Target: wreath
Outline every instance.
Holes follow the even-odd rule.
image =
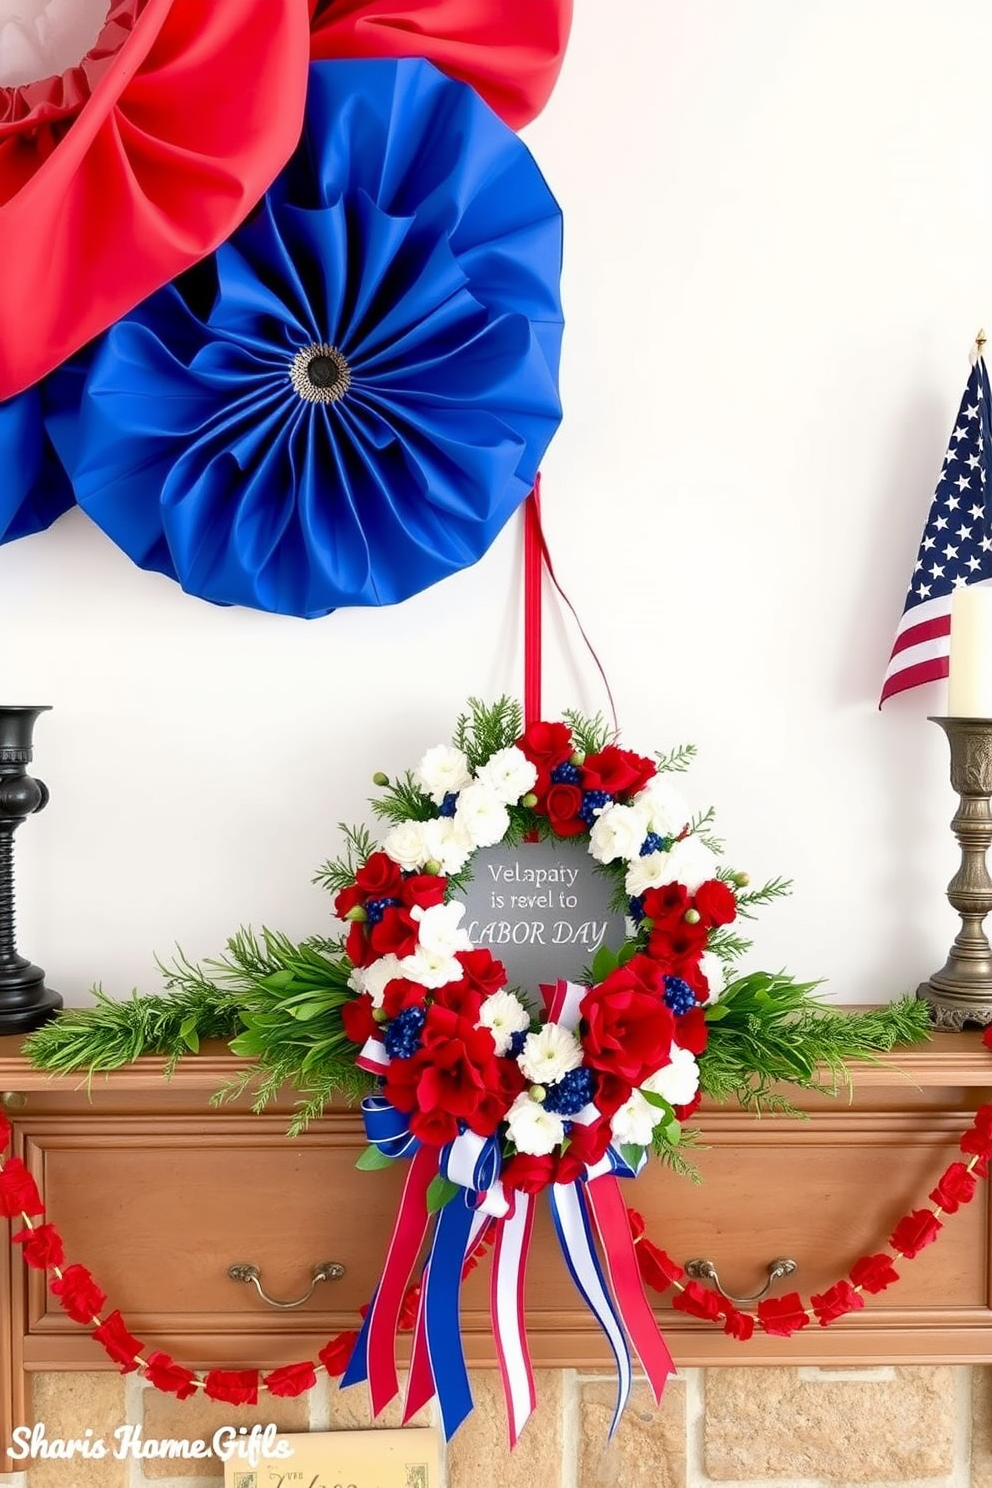
[[[745,875],[722,864],[711,809],[692,814],[673,778],[692,761],[691,746],[649,757],[621,746],[602,721],[569,712],[561,720],[524,722],[519,705],[505,697],[490,707],[472,699],[449,744],[430,748],[412,771],[374,777],[373,812],[386,824],[381,842],[365,827],[344,827],[344,852],[318,871],[345,932],[296,944],[273,932],[240,931],[223,961],[196,968],[180,957],[167,975],[169,996],[117,1003],[100,995],[95,1008],[69,1012],[28,1038],[27,1053],[50,1071],[110,1069],[150,1051],[179,1057],[203,1036],[224,1034],[235,1052],[257,1061],[223,1096],[257,1081],[256,1109],[290,1081],[303,1092],[294,1132],[340,1091],[359,1096],[369,1145],[357,1165],[370,1170],[404,1160],[407,1173],[383,1271],[344,1370],[344,1385],[367,1379],[375,1415],[399,1392],[395,1342],[405,1323],[413,1332],[405,1417],[435,1398],[448,1437],[473,1408],[459,1330],[460,1279],[492,1244],[492,1320],[513,1442],[533,1409],[534,1387],[524,1324],[524,1279],[536,1201],[546,1195],[568,1270],[611,1345],[618,1372],[615,1427],[630,1391],[633,1350],[658,1396],[674,1367],[646,1299],[635,1231],[618,1180],[637,1176],[653,1153],[690,1172],[688,1123],[702,1094],[791,1110],[778,1082],[835,1091],[849,1060],[928,1036],[928,1010],[911,999],[855,1016],[823,1005],[810,984],[762,972],[740,975],[735,964],[749,947],[738,922],[790,888],[780,877],[754,889]],[[482,851],[543,841],[585,848],[623,928],[615,944],[603,939],[585,969],[530,986],[515,986],[505,965],[465,927],[465,894]],[[426,1246],[427,1258],[411,1305],[410,1284]]]

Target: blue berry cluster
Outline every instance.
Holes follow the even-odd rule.
[[[575,1115],[589,1103],[595,1093],[596,1083],[595,1074],[591,1069],[580,1067],[569,1072],[553,1085],[548,1088],[543,1105],[546,1110],[566,1117]]]
[[[628,911],[629,916],[637,925],[644,918],[644,895],[639,895],[629,898]]]
[[[387,908],[398,906],[401,901],[394,898],[382,898],[366,901],[365,909],[368,925],[374,925],[380,923]]]
[[[439,810],[440,817],[454,817],[457,805],[457,793],[450,792],[445,795]]]
[[[599,811],[611,802],[612,798],[607,792],[599,790],[585,790],[583,794],[582,804],[579,813],[582,820],[591,827]]]
[[[670,840],[654,832],[649,832],[639,850],[639,856],[644,857],[658,851],[667,850],[670,845]]]
[[[578,784],[581,780],[581,769],[570,762],[565,762],[557,766],[552,770],[550,778],[553,783],[564,784]]]
[[[387,1054],[392,1059],[410,1058],[421,1045],[421,1034],[426,1016],[424,1008],[415,1006],[403,1010],[386,1027],[383,1040]]]
[[[678,977],[669,975],[665,977],[665,992],[664,1001],[675,1016],[682,1016],[696,1006],[696,997],[694,992],[684,980]]]
[[[522,1030],[512,1033],[509,1049],[509,1056],[517,1059],[522,1052],[529,1030]]]

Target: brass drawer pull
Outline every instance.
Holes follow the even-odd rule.
[[[766,1295],[777,1280],[792,1275],[797,1269],[797,1263],[789,1258],[777,1258],[767,1264],[768,1277],[764,1285],[752,1295],[734,1296],[721,1285],[716,1266],[708,1259],[695,1258],[686,1261],[684,1268],[686,1275],[695,1280],[710,1280],[721,1294],[735,1303],[747,1303],[759,1301]]]
[[[228,1276],[231,1280],[253,1284],[262,1300],[272,1307],[281,1310],[296,1308],[306,1302],[313,1294],[318,1284],[322,1282],[340,1279],[346,1271],[343,1264],[332,1262],[325,1262],[313,1267],[311,1285],[305,1294],[297,1299],[289,1301],[281,1301],[267,1295],[261,1284],[261,1273],[260,1268],[250,1263],[232,1264],[228,1270]]]

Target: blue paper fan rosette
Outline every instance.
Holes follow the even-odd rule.
[[[393,604],[478,560],[528,491],[560,417],[557,379],[561,329],[561,214],[527,148],[466,85],[446,79],[426,61],[330,61],[311,65],[305,129],[298,150],[250,219],[197,271],[154,295],[111,329],[96,351],[86,383],[78,430],[59,444],[81,506],[137,564],[177,579],[186,591],[212,601],[314,618],[339,606]]]

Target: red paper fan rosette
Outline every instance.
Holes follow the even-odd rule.
[[[0,236],[4,269],[0,279],[0,400],[10,397],[35,382],[144,298],[217,247],[243,219],[289,157],[299,138],[307,81],[308,13],[299,0],[226,0],[220,5],[198,0],[115,0],[96,42],[82,61],[59,77],[0,90]]]
[[[535,117],[547,102],[560,70],[571,24],[573,0],[310,0],[313,59],[415,57],[428,59],[446,74],[471,84],[507,123],[518,129]]]

